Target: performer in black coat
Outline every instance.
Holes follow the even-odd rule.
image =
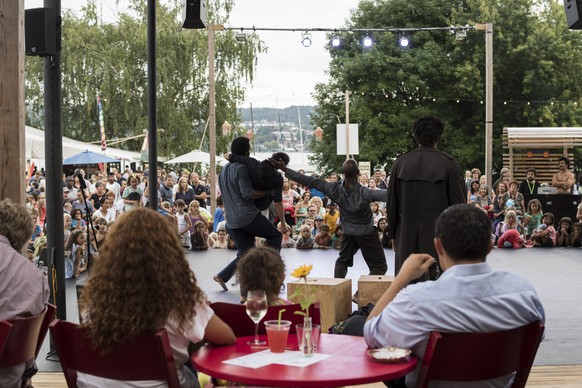
[[[412,127],[412,134],[419,147],[398,157],[392,167],[388,190],[388,201],[387,205],[389,232],[395,254],[395,275],[398,273],[404,261],[411,253],[426,253],[438,260],[438,256],[433,243],[436,218],[451,205],[466,202],[465,184],[461,167],[452,156],[437,150],[436,147],[444,131],[444,124],[436,117],[429,115],[416,119]],[[430,274],[431,279],[437,277],[436,268]]]

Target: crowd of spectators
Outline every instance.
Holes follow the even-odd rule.
[[[537,194],[540,187],[554,187],[558,195],[582,195],[582,173],[578,177],[578,181],[574,181],[574,176],[568,169],[570,161],[564,156],[560,161],[560,169],[549,183],[541,183],[536,180],[536,170],[530,167],[526,172],[526,178],[521,183],[510,179],[510,171],[506,168],[501,169],[501,177],[493,184],[491,193],[484,177],[477,168],[465,172],[467,195],[467,202],[473,204],[487,214],[491,220],[496,244],[500,248],[547,247],[582,247],[582,202],[578,202],[577,210],[572,214],[556,219],[551,212],[544,212],[541,202],[536,198],[532,198],[526,202],[524,195]]]

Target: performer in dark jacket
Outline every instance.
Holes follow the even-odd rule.
[[[304,185],[309,189],[314,188],[326,194],[327,197],[337,204],[340,210],[340,223],[343,232],[339,256],[335,263],[334,278],[345,278],[349,267],[353,267],[353,259],[358,250],[362,251],[363,257],[370,270],[370,275],[384,275],[388,269],[383,248],[374,225],[370,203],[376,201],[385,201],[387,192],[381,189],[373,190],[363,186],[358,182],[359,170],[357,162],[351,159],[345,161],[342,168],[344,179],[338,182],[329,182],[288,169],[282,161],[272,158],[268,160],[276,167],[284,171],[286,177]]]
[[[437,150],[436,147],[444,131],[444,124],[436,117],[428,115],[416,120],[412,127],[412,134],[419,147],[398,157],[392,168],[389,182],[387,207],[389,231],[395,253],[395,275],[398,273],[404,261],[411,253],[425,253],[438,258],[434,245],[434,231],[436,219],[442,211],[454,204],[466,202],[465,184],[461,167],[452,156]],[[429,275],[433,279],[437,277],[436,268],[432,268]]]

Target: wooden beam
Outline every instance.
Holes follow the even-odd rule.
[[[0,5],[0,124],[0,199],[9,198],[16,202],[24,204],[25,198],[25,126],[24,95],[24,0],[1,0]]]

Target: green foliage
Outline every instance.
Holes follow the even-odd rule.
[[[101,20],[97,0],[89,0],[79,17],[69,12],[63,15],[62,86],[62,112],[63,134],[79,140],[94,141],[99,140],[99,127],[96,101],[98,92],[102,98],[107,139],[120,138],[141,135],[147,126],[147,4],[145,0],[132,0],[128,9],[122,11],[113,22]],[[208,116],[208,42],[206,30],[187,30],[181,28],[180,0],[159,1],[156,11],[157,57],[157,126],[165,131],[159,135],[158,150],[160,156],[177,155],[199,148],[208,149],[208,129],[200,147]],[[236,128],[239,121],[236,107],[244,98],[243,81],[252,81],[258,53],[266,50],[256,35],[251,35],[245,44],[236,43],[233,31],[217,31],[216,36],[215,55],[217,152],[224,153],[233,137],[243,131]],[[43,67],[41,59],[28,57],[26,61],[26,84],[27,124],[43,127]],[[233,0],[215,0],[209,3],[209,21],[216,24],[224,23],[233,4]],[[121,143],[121,147],[139,151],[143,142],[141,138]],[[220,128],[225,119],[234,125],[230,136],[224,137]]]
[[[417,31],[408,35],[412,44],[404,50],[398,46],[399,34],[382,32],[372,34],[375,44],[371,49],[364,49],[359,43],[365,33],[347,32],[340,34],[344,43],[340,50],[330,48],[329,83],[317,85],[315,93],[318,107],[312,118],[313,125],[324,129],[323,141],[311,144],[315,154],[313,160],[323,172],[339,171],[345,157],[336,155],[336,123],[345,121],[345,90],[350,90],[350,122],[359,124],[360,155],[356,158],[389,167],[396,156],[415,147],[409,132],[412,122],[422,114],[433,113],[445,121],[446,129],[438,148],[454,155],[465,168],[478,167],[483,170],[485,155],[485,35],[483,31],[469,30],[464,41],[456,41],[455,35],[447,31]],[[444,0],[397,0],[375,1],[361,1],[347,25],[356,28],[411,27],[441,27],[492,22],[494,29],[494,169],[499,170],[502,164],[502,129],[506,126],[581,126],[582,119],[582,36],[566,28],[563,5],[552,0],[463,0],[452,2]]]

